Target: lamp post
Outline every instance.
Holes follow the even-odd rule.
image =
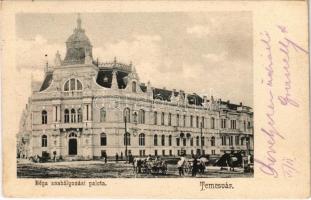
[[[203,132],[203,124],[201,121],[200,125],[201,127],[200,131],[201,129],[201,144],[200,142],[201,146],[201,150],[199,151],[201,151],[201,155],[203,155],[203,146],[202,142]]]
[[[127,138],[128,140],[127,126],[127,120],[126,116],[124,116],[125,130],[125,159],[127,162],[127,147],[128,141]]]

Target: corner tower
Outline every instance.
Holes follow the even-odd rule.
[[[88,37],[86,36],[85,31],[81,26],[81,19],[79,13],[78,15],[77,22],[77,26],[74,30],[73,34],[67,39],[66,44],[66,50],[67,48],[66,54],[63,65],[85,64],[85,60],[87,57],[93,59],[92,56],[92,46]]]

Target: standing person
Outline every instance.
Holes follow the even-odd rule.
[[[180,158],[180,159],[177,164],[179,172],[180,177],[181,176],[184,176],[184,168],[183,170],[185,162],[185,157],[182,155]]]
[[[105,151],[104,153],[104,160],[106,164],[107,162],[107,155]]]
[[[118,161],[118,154],[117,152],[115,158],[116,156],[116,164]]]
[[[192,171],[192,176],[195,177],[196,176],[198,167],[197,164],[198,163],[197,158],[195,155],[194,157]]]

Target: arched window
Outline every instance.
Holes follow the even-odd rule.
[[[164,119],[165,115],[163,111],[161,114],[161,125],[164,125]]]
[[[162,135],[161,138],[161,145],[164,146],[165,146],[165,135]]]
[[[76,82],[77,80],[77,90],[82,90],[82,84],[77,78]]]
[[[191,114],[190,119],[190,127],[193,127],[193,116]]]
[[[136,92],[136,82],[134,80],[132,83],[132,92]]]
[[[215,127],[215,118],[213,117],[211,117],[211,129],[214,129]]]
[[[71,109],[71,123],[75,123],[76,121],[76,113],[75,109]]]
[[[67,81],[64,86],[64,91],[69,91],[69,81]]]
[[[191,138],[190,141],[190,146],[193,146],[193,138]]]
[[[145,146],[145,134],[143,133],[142,132],[139,136],[139,146]]]
[[[211,146],[215,146],[215,138],[214,135],[211,139]]]
[[[199,136],[197,136],[196,139],[196,146],[199,146]]]
[[[42,124],[47,124],[47,111],[45,110],[43,110],[41,114],[42,114]]]
[[[64,123],[69,123],[69,111],[70,110],[66,109],[64,111]]]
[[[133,122],[136,123],[137,123],[137,112],[134,112],[133,115]]]
[[[69,137],[77,137],[77,134],[75,132],[71,132],[69,135]]]
[[[172,135],[169,135],[168,140],[169,147],[170,146],[172,146]]]
[[[154,125],[157,125],[157,112],[155,110],[154,115]]]
[[[157,135],[154,135],[154,146],[157,146],[158,144],[158,140]]]
[[[78,122],[82,122],[82,109],[80,108],[77,110]]]
[[[106,110],[104,107],[100,109],[100,122],[105,122],[106,120]]]
[[[131,145],[131,141],[129,140],[131,140],[131,136],[130,133],[125,133],[124,136],[124,145],[130,146]]]
[[[201,145],[204,146],[206,144],[204,142],[205,138],[203,135],[201,138]]]
[[[130,123],[130,109],[129,108],[125,108],[124,111],[124,116],[123,114],[124,118],[124,122],[126,119],[126,122]]]
[[[70,80],[70,90],[72,91],[76,90],[75,79],[73,78],[71,79]]]
[[[71,79],[66,81],[64,85],[64,91],[71,91],[82,90],[83,86],[82,88],[82,84],[81,81],[75,78],[71,78]]]
[[[41,140],[41,142],[42,146],[41,144],[42,147],[47,147],[47,136],[46,135],[42,135]]]
[[[140,110],[139,113],[139,122],[140,124],[144,124],[145,122],[145,111],[144,110]]]
[[[100,141],[101,146],[106,146],[107,144],[107,137],[105,133],[101,133],[100,138],[101,136]]]
[[[196,116],[196,127],[199,128],[199,116]]]
[[[202,125],[202,128],[205,128],[205,121],[204,123],[205,119],[203,116],[201,120],[202,122],[201,121]]]

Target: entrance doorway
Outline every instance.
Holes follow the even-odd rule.
[[[71,132],[69,136],[68,147],[68,154],[71,155],[77,155],[77,134],[75,132]]]
[[[73,138],[75,139],[69,139],[69,155],[77,155],[77,139]]]

